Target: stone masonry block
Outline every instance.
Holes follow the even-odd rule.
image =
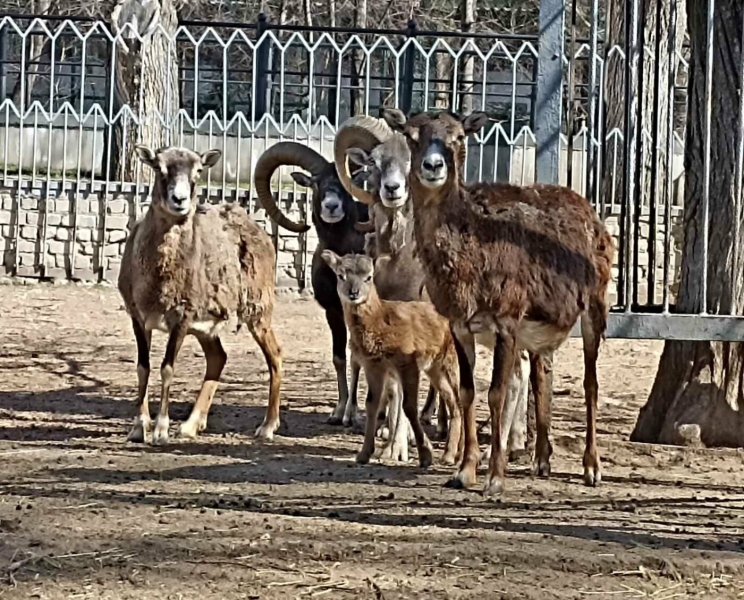
[[[19,252],[24,253],[31,253],[35,252],[36,248],[36,244],[34,241],[30,241],[19,238],[17,246]]]
[[[34,225],[34,226],[38,225],[39,221],[39,213],[37,212],[27,212],[25,215],[25,223],[29,225]]]
[[[54,208],[55,212],[63,214],[70,212],[70,201],[65,199],[57,199],[54,204]]]
[[[88,256],[83,256],[79,254],[75,256],[74,267],[77,270],[91,270],[93,261],[92,262],[92,257]]]
[[[47,224],[51,226],[57,226],[61,224],[62,219],[61,215],[55,213],[51,213],[47,215]]]
[[[20,229],[20,236],[25,239],[35,240],[37,236],[38,232],[38,228],[34,226],[22,226]]]
[[[107,230],[120,230],[124,231],[128,230],[130,220],[128,216],[124,215],[109,216],[106,222],[106,226]]]
[[[56,240],[65,241],[69,241],[72,237],[72,233],[70,229],[63,227],[59,227],[56,232],[54,236]]]
[[[18,258],[18,262],[20,266],[29,267],[35,266],[36,262],[34,253],[19,253]]]
[[[108,203],[107,210],[108,214],[112,215],[121,214],[126,214],[128,210],[128,202],[124,199],[113,199]]]
[[[127,232],[120,230],[113,230],[107,232],[106,239],[107,237],[107,242],[114,243],[121,242],[125,241],[127,237]]]
[[[38,209],[38,199],[31,197],[22,197],[21,200],[21,208],[24,210],[34,210]]]
[[[12,210],[14,205],[14,201],[13,197],[9,194],[3,194],[2,199],[2,209],[5,210]]]
[[[82,242],[88,242],[92,240],[92,230],[85,228],[80,228],[77,232],[77,239]]]
[[[93,228],[97,226],[97,217],[92,215],[88,215],[78,214],[76,221],[76,225],[80,228]]]
[[[0,213],[0,224],[5,225],[9,225],[11,222],[12,213],[8,210],[1,210]]]
[[[54,255],[62,255],[66,252],[66,248],[67,244],[64,242],[53,240],[47,241],[48,252]]]
[[[122,252],[120,244],[116,243],[117,244],[109,244],[105,246],[104,251],[104,256],[109,257],[117,257],[121,256]]]

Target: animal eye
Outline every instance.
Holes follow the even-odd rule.
[[[371,282],[372,278],[372,275],[368,275],[365,279],[364,281],[367,283]]]
[[[338,276],[341,281],[345,281],[346,279],[346,278],[345,274],[339,274]]]
[[[467,137],[463,134],[461,134],[457,136],[457,141],[462,142],[464,142],[466,138]]]

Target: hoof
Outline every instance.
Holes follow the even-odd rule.
[[[445,483],[445,487],[452,489],[468,489],[474,486],[476,482],[475,472],[471,473],[465,470],[461,470],[456,473],[454,477],[449,480]]]
[[[366,452],[359,452],[356,457],[356,461],[358,464],[365,465],[369,463],[370,458],[370,454]]]
[[[165,418],[164,419],[158,418],[152,435],[152,445],[159,446],[163,446],[169,444],[169,419]]]
[[[447,466],[454,466],[456,462],[456,458],[455,454],[448,452],[443,455],[440,461],[442,465]]]
[[[196,424],[186,421],[180,425],[178,430],[177,437],[183,439],[192,440],[197,438],[198,434],[198,428]]]
[[[384,448],[380,456],[381,460],[406,463],[409,462],[408,443],[399,445],[393,442],[388,443]]]
[[[431,449],[427,447],[423,447],[419,452],[419,466],[425,469],[431,466],[433,462],[433,457]]]
[[[502,494],[504,489],[504,480],[500,478],[496,477],[493,478],[487,477],[484,487],[483,492],[484,497],[493,497],[498,496]]]
[[[546,460],[534,460],[532,467],[532,475],[539,477],[549,477],[551,472],[550,462]]]
[[[339,416],[333,415],[332,415],[328,418],[327,423],[331,425],[341,425],[343,422],[342,418],[337,417]]]
[[[599,469],[590,468],[586,467],[584,471],[584,477],[583,477],[585,485],[589,487],[594,487],[598,486],[601,482],[601,473]]]
[[[278,420],[275,422],[265,422],[260,426],[256,429],[255,436],[256,438],[269,441],[273,440],[275,431],[277,430],[280,424]]]

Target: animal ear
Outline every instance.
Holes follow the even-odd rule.
[[[392,108],[383,108],[381,111],[381,116],[393,130],[401,132],[404,130],[407,120],[407,118],[404,112],[398,109]]]
[[[312,177],[302,172],[292,172],[291,175],[292,179],[299,185],[303,187],[310,188],[314,187],[315,183]]]
[[[159,170],[160,166],[157,158],[157,154],[148,146],[141,144],[136,145],[136,149],[139,159],[145,164],[146,164],[155,170]]]
[[[357,165],[364,167],[365,166],[372,166],[373,162],[370,155],[367,152],[360,148],[350,148],[346,150],[346,154],[350,161]]]
[[[222,154],[220,150],[216,149],[211,149],[201,155],[201,161],[204,168],[208,169],[214,166],[219,160]]]
[[[489,119],[488,115],[483,112],[475,112],[462,119],[462,123],[465,135],[469,136],[474,134],[481,130],[485,126]]]
[[[325,250],[321,253],[321,257],[328,265],[336,273],[341,261],[341,258],[331,250]]]

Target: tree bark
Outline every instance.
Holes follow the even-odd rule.
[[[705,342],[666,342],[650,397],[641,412],[631,437],[631,441],[679,444],[703,444],[707,446],[744,446],[744,413],[739,409],[744,397],[743,379],[744,345],[735,343]],[[735,170],[739,127],[735,124],[739,101],[739,91],[744,85],[739,76],[743,59],[741,43],[744,6],[740,0],[716,0],[713,41],[713,84],[710,92],[712,101],[709,223],[707,309],[712,314],[741,314],[744,307],[741,269],[744,247],[736,238],[735,228],[742,218],[736,196]],[[703,245],[704,151],[706,91],[705,81],[707,0],[688,0],[688,19],[691,48],[689,92],[689,113],[685,155],[686,186],[685,201],[685,234],[677,312],[696,313],[703,309],[702,288],[702,268],[706,253]]]
[[[472,113],[473,107],[474,67],[474,57],[466,52],[463,56],[462,79],[462,84],[460,90],[460,112],[464,114]],[[476,0],[461,0],[461,31],[466,33],[470,32],[475,21],[476,9]],[[467,44],[469,40],[465,40],[463,44]]]
[[[450,104],[450,95],[446,81],[451,80],[452,66],[452,58],[450,54],[445,52],[438,52],[434,54],[435,75],[436,81],[434,87],[435,92],[434,99],[434,110],[444,110],[448,108]]]
[[[363,75],[362,71],[364,67],[364,54],[360,49],[354,48],[351,53],[352,59],[352,71],[350,96],[351,98],[351,116],[364,114],[365,110],[364,92],[363,91],[365,86],[361,85]],[[367,24],[367,0],[356,0],[354,16],[354,26],[360,28],[366,28]]]
[[[136,40],[124,40],[130,50],[126,54],[120,47],[116,49],[114,116],[126,105],[140,121],[139,128],[131,119],[122,114],[115,125],[111,161],[111,179],[127,182],[136,182],[138,161],[135,145],[141,143],[157,148],[168,144],[169,140],[167,125],[171,123],[179,108],[178,66],[174,39],[178,21],[174,0],[160,0],[160,27],[141,44]],[[161,116],[165,122],[166,128],[161,121]]]
[[[26,111],[31,102],[33,90],[36,82],[42,71],[39,65],[33,64],[40,60],[46,55],[50,55],[51,49],[51,38],[47,36],[39,26],[35,26],[31,29],[36,31],[38,35],[31,35],[27,36],[26,53],[26,72],[24,98],[21,98],[21,90],[23,78],[19,77],[11,94],[12,103],[20,110],[22,105]],[[57,5],[50,0],[34,0],[31,4],[31,15],[47,15],[57,11]],[[54,33],[54,23],[46,24]],[[54,107],[49,106],[50,110]]]

